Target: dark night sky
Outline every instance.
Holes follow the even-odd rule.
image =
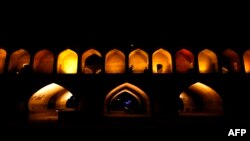
[[[196,10],[187,7],[184,9],[167,10],[169,7],[158,7],[154,8],[148,7],[144,8],[132,7],[126,7],[120,10],[120,7],[105,8],[89,8],[84,10],[87,6],[80,8],[63,8],[59,10],[51,8],[49,9],[36,9],[36,7],[29,9],[22,8],[24,9],[13,14],[8,13],[8,11],[4,13],[1,21],[0,36],[0,41],[2,45],[9,44],[47,44],[70,43],[93,42],[98,42],[102,41],[109,42],[127,42],[131,41],[146,42],[150,41],[155,42],[175,41],[176,42],[197,42],[215,44],[250,46],[249,40],[250,38],[250,33],[249,22],[247,18],[246,11],[238,11],[233,9],[221,10],[223,12],[218,12],[213,9],[204,9],[202,12],[203,6]]]

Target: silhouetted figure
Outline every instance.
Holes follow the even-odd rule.
[[[141,110],[141,106],[142,106],[140,102],[139,100],[138,102],[138,99],[129,93],[125,92],[123,92],[113,99],[112,100],[110,103],[110,111],[114,111],[114,112],[118,111],[123,112],[127,114],[136,114],[134,113],[138,114],[144,112],[142,111]]]
[[[134,69],[132,64],[129,68],[129,73],[133,73]]]
[[[28,64],[24,65],[23,66],[23,67],[20,71],[19,73],[22,74],[30,74],[32,72],[32,68],[31,70],[30,65],[26,65]]]
[[[148,68],[146,67],[145,66],[144,73],[146,74],[150,73],[149,72]]]
[[[188,71],[188,73],[195,73],[195,72],[194,68],[189,68]]]
[[[69,108],[76,108],[77,107],[77,103],[75,97],[71,96],[69,100],[68,98],[68,101],[66,103],[66,107]]]
[[[210,67],[211,73],[216,73],[217,69],[216,71],[216,64],[212,63],[214,64],[211,64],[211,69]]]
[[[178,103],[178,110],[181,112],[185,111],[184,110],[184,105],[182,99],[179,98]]]
[[[17,68],[14,68],[8,72],[11,74],[15,74],[15,75],[19,73],[19,72]]]
[[[162,73],[162,68],[163,68],[162,64],[157,64],[157,73]]]

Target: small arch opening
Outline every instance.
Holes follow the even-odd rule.
[[[0,74],[2,74],[4,72],[5,62],[7,54],[7,52],[3,49],[0,48]]]
[[[184,49],[182,49],[176,53],[176,71],[180,73],[185,73],[192,72],[194,68],[194,56],[191,51]]]
[[[153,73],[172,73],[172,61],[171,54],[167,51],[161,48],[161,49],[156,50],[153,54],[152,59],[153,60],[152,65],[153,69]]]
[[[18,74],[22,71],[25,70],[25,71],[28,70],[30,63],[30,55],[27,51],[23,49],[20,49],[16,51],[11,54],[8,68],[8,72]]]
[[[67,49],[63,51],[58,55],[57,68],[57,73],[64,74],[76,74],[77,72],[78,57],[77,53],[72,50],[68,49]]]
[[[48,50],[44,49],[45,50],[42,50],[36,53],[34,59],[33,68],[34,72],[39,73],[46,73],[48,74],[53,72],[54,58],[54,56],[52,52]]]
[[[199,53],[198,56],[199,72],[202,73],[209,73],[218,72],[218,64],[217,57],[215,53],[208,49],[205,49]]]
[[[223,52],[222,65],[222,73],[226,73],[231,72],[231,73],[236,72],[240,72],[241,66],[240,67],[240,62],[238,54],[234,51],[230,49],[228,49]]]
[[[148,54],[144,51],[140,49],[137,49],[133,51],[129,54],[129,67],[131,72],[134,73],[144,73],[147,69],[148,71],[148,66],[149,62],[148,58]]]
[[[82,71],[83,73],[92,74],[96,74],[101,73],[102,69],[102,58],[101,53],[96,50],[92,49],[90,49],[88,50],[82,54]]]
[[[250,73],[250,50],[249,50],[245,51],[245,53],[243,55],[244,65],[245,69],[245,73]]]
[[[105,63],[105,72],[108,73],[124,73],[125,71],[125,57],[124,53],[119,50],[115,49],[114,49],[110,51],[106,54]]]

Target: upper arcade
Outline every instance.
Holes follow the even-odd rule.
[[[207,48],[196,52],[183,48],[175,52],[169,51],[165,48],[160,48],[152,52],[147,52],[141,48],[137,48],[127,53],[119,49],[114,48],[106,52],[101,52],[94,48],[91,48],[80,53],[69,48],[64,50],[59,51],[59,53],[55,53],[47,49],[40,50],[32,54],[27,50],[21,49],[11,52],[3,48],[0,48],[0,74],[10,73],[17,74],[21,72],[26,72],[29,68],[29,72],[36,73],[53,74],[51,73],[66,74],[75,74],[79,73],[88,74],[95,74],[104,73],[111,74],[134,73],[140,74],[148,72],[156,74],[181,73],[188,73],[192,72],[203,73],[237,73],[241,72],[250,73],[250,49],[239,53],[230,48],[226,49],[222,52],[215,52]]]

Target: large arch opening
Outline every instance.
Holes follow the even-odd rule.
[[[134,117],[135,116],[148,116],[150,113],[150,105],[149,98],[146,93],[136,86],[129,83],[125,83],[118,86],[109,92],[106,97],[104,103],[104,114],[107,116],[119,116],[123,117],[130,116]]]
[[[175,57],[176,61],[176,71],[180,73],[186,73],[191,72],[194,68],[194,57],[193,53],[188,50],[184,49],[182,49],[177,52]]]
[[[153,61],[152,63],[153,73],[172,73],[172,61],[171,54],[167,51],[161,48],[157,50],[153,53],[152,59]]]
[[[245,51],[245,53],[243,55],[244,64],[245,70],[246,73],[250,73],[250,50],[249,50]]]
[[[199,72],[202,73],[209,73],[218,72],[218,64],[217,57],[215,53],[208,49],[205,49],[199,53],[198,56]]]
[[[77,53],[69,49],[67,49],[63,51],[59,54],[57,64],[57,73],[66,74],[75,74],[77,73],[78,57]]]
[[[240,64],[240,60],[238,54],[234,51],[230,49],[228,49],[223,52],[222,65],[222,71],[223,73],[234,72],[240,72],[241,67]]]
[[[34,58],[33,68],[34,72],[41,73],[46,73],[48,74],[53,72],[54,56],[52,52],[46,49],[42,50],[36,53],[36,54]]]
[[[181,115],[200,116],[204,116],[202,115],[209,116],[218,116],[223,115],[223,107],[222,100],[219,94],[214,90],[206,85],[199,82],[198,82],[188,87],[188,89],[182,92],[179,96],[180,100],[181,98],[182,106],[180,107],[179,114]]]
[[[75,111],[77,107],[77,103],[71,101],[75,99],[74,98],[71,92],[59,85],[54,83],[52,83],[40,89],[31,96],[28,103],[29,113],[29,119],[32,120],[57,120],[58,118],[58,111],[62,110]]]
[[[119,50],[115,49],[114,49],[110,51],[106,54],[105,61],[105,72],[108,73],[124,73],[125,71],[125,57],[124,53]]]
[[[27,51],[23,49],[20,49],[16,51],[11,54],[8,68],[8,72],[13,73],[17,73],[17,74],[21,72],[21,71],[25,71],[29,68],[30,62],[30,55]]]
[[[92,74],[97,74],[101,72],[102,70],[102,57],[101,53],[94,49],[90,49],[86,51],[82,54],[82,71],[83,73]]]
[[[5,62],[7,54],[7,52],[3,49],[0,48],[0,73],[1,75],[4,71]]]
[[[140,49],[137,49],[133,51],[129,54],[129,67],[131,72],[136,73],[143,73],[147,70],[148,70],[149,59],[148,58],[148,54],[144,51]]]

